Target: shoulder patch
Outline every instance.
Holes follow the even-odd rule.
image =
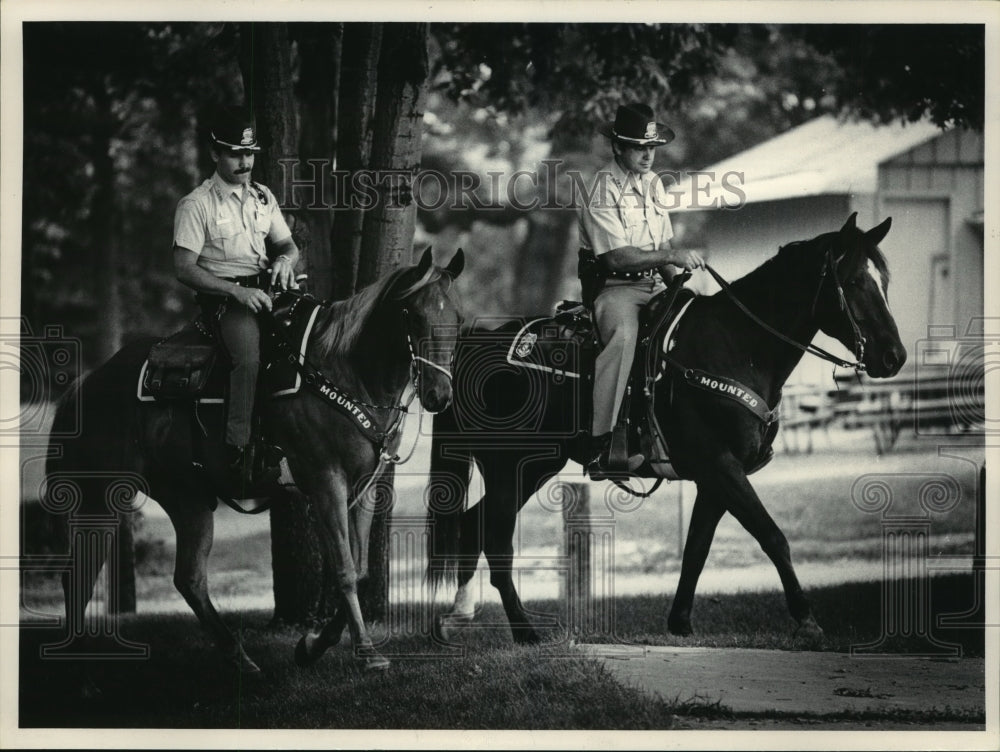
[[[266,205],[268,202],[268,197],[266,189],[260,184],[252,180],[250,184],[256,194],[258,199],[261,203]]]

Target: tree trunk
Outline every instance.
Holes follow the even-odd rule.
[[[369,166],[372,141],[372,131],[377,85],[377,70],[382,40],[382,23],[345,23],[339,86],[337,169],[340,178],[337,182],[336,207],[330,243],[334,276],[332,290],[333,299],[344,299],[356,292],[358,281],[358,270],[365,213],[358,204],[359,193],[351,179]]]
[[[297,132],[292,85],[291,50],[287,23],[244,23],[240,30],[241,55],[240,62],[246,100],[255,116],[261,152],[255,162],[253,178],[271,188],[279,204],[284,207],[291,198],[287,193],[280,160],[297,160]],[[275,603],[274,622],[306,625],[321,615],[318,610],[323,581],[320,547],[314,531],[316,524],[307,499],[291,489],[274,500],[270,512],[273,584]],[[297,242],[304,244],[303,256],[312,249],[307,224],[289,216]]]
[[[111,153],[112,141],[117,129],[117,123],[107,86],[99,85],[93,88],[97,122],[94,134],[94,151],[92,155],[96,190],[92,208],[93,226],[93,240],[95,247],[96,299],[98,303],[98,337],[95,363],[104,363],[121,348],[123,337],[123,320],[120,288],[119,230],[115,168]]]
[[[386,182],[379,181],[379,203],[365,215],[358,270],[357,286],[363,287],[396,268],[411,262],[417,205],[412,200],[412,182],[420,163],[423,110],[428,74],[428,25],[424,23],[392,23],[384,28],[379,56],[377,93],[370,167],[377,174],[384,171],[387,176]],[[389,524],[391,509],[381,504],[373,519],[368,561],[369,579],[364,594],[363,606],[367,620],[384,621],[387,615],[389,572]],[[384,481],[389,489],[394,482],[394,468],[389,467]]]
[[[258,140],[262,150],[254,166],[254,179],[272,189],[280,206],[285,206],[290,198],[282,181],[281,160],[297,160],[297,130],[295,104],[292,93],[291,53],[287,23],[243,23],[240,30],[241,48],[240,63],[246,101],[256,120]]]
[[[365,217],[358,276],[358,287],[366,285],[399,266],[410,263],[417,205],[412,200],[413,177],[419,168],[424,104],[429,66],[427,47],[428,27],[427,23],[391,23],[384,29],[378,69],[378,87],[372,144],[371,167],[377,177],[379,201]]]
[[[299,272],[308,271],[308,291],[320,298],[329,298],[333,292],[333,262],[330,245],[334,217],[332,203],[335,197],[335,185],[332,174],[337,148],[337,113],[340,78],[339,70],[344,29],[343,23],[302,23],[291,25],[292,36],[298,44],[300,73],[296,88],[297,99],[304,104],[300,109],[299,163],[293,176],[299,188],[290,196],[298,221],[308,226],[308,235],[311,240],[308,256],[308,269],[299,268]]]

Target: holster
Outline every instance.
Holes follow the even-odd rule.
[[[581,282],[581,288],[582,302],[588,309],[593,310],[595,300],[605,285],[607,278],[603,265],[594,254],[592,250],[581,248],[578,252],[578,276]]]

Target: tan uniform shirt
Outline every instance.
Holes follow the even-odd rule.
[[[174,222],[174,245],[200,255],[197,264],[216,276],[226,278],[256,274],[267,266],[265,237],[273,242],[280,242],[290,237],[291,233],[270,190],[258,184],[254,187],[229,185],[216,173],[178,202]]]
[[[592,251],[598,256],[621,247],[632,246],[642,250],[653,251],[674,236],[667,208],[669,198],[658,175],[651,172],[641,176],[624,172],[617,162],[613,161],[597,173],[593,187],[593,195],[581,202],[578,210],[581,247]]]

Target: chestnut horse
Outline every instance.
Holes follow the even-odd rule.
[[[195,466],[193,402],[139,402],[135,386],[151,342],[129,345],[74,386],[61,401],[55,417],[53,437],[66,435],[61,426],[82,425],[78,437],[54,438],[48,465],[48,496],[66,496],[66,481],[74,483],[72,513],[80,519],[109,516],[121,511],[120,502],[108,502],[116,477],[141,478],[136,485],[165,509],[176,531],[175,585],[227,659],[249,674],[260,671],[215,609],[208,590],[208,559],[212,544],[215,495],[203,472]],[[400,268],[345,301],[321,305],[309,339],[306,358],[326,382],[366,407],[385,429],[399,417],[403,392],[411,382],[422,405],[431,412],[443,410],[452,400],[451,363],[461,313],[451,285],[465,263],[460,249],[444,269],[433,264],[429,248],[417,265]],[[326,572],[335,576],[340,598],[331,620],[318,636],[304,635],[295,653],[299,664],[311,663],[349,626],[356,657],[365,669],[385,669],[389,662],[374,649],[359,607],[356,582],[365,574],[366,560],[357,553],[366,545],[372,514],[369,504],[355,504],[356,494],[379,469],[381,448],[360,430],[356,417],[335,407],[321,390],[305,387],[292,396],[264,401],[263,414],[267,435],[283,448],[294,483],[307,496],[315,511]],[[88,563],[63,576],[69,627],[82,624],[98,572],[108,553],[103,550],[71,552],[72,561]],[[74,540],[85,545],[89,536],[74,536]]]

